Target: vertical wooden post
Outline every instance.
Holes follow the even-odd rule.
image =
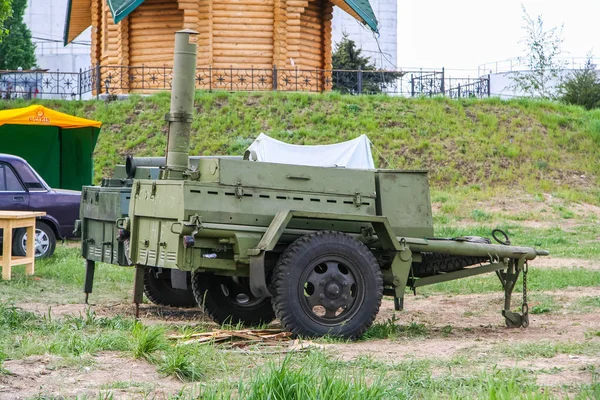
[[[31,262],[26,264],[26,275],[34,275],[34,270],[35,248],[35,243],[36,239],[35,232],[35,220],[34,218],[32,224],[26,228],[27,234],[26,257],[31,258]],[[12,233],[10,236],[12,241]]]
[[[2,280],[11,280],[11,267],[12,241],[12,228],[10,219],[6,220],[2,220],[0,223],[0,227],[3,232],[2,274]]]

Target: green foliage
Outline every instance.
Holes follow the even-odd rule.
[[[381,73],[367,72],[376,70],[376,66],[370,62],[369,57],[361,56],[362,50],[356,47],[356,43],[344,34],[341,41],[336,44],[332,57],[332,65],[334,70],[343,70],[349,72],[336,72],[333,78],[333,89],[342,93],[358,94],[358,93],[380,93],[383,87],[392,83],[402,73],[390,73],[392,72]],[[362,74],[362,90],[359,92],[359,70],[364,72]]]
[[[27,0],[12,0],[12,14],[5,22],[5,27],[9,33],[4,37],[0,43],[0,69],[15,70],[19,68],[30,69],[36,65],[35,48],[31,40],[31,32],[23,21],[23,17],[27,4]],[[2,15],[2,6],[7,0],[0,0],[0,20]]]
[[[162,349],[166,348],[166,344],[164,336],[164,328],[160,326],[146,326],[139,322],[133,326],[132,333],[133,339],[131,343],[131,348],[134,358],[151,358],[152,353]]]
[[[367,330],[361,339],[365,340],[380,339],[389,339],[401,337],[411,337],[426,336],[428,332],[427,328],[422,324],[413,322],[408,325],[400,325],[396,316],[395,315],[381,323],[375,323],[370,327]]]
[[[183,346],[177,346],[164,354],[157,362],[158,371],[166,375],[174,376],[183,381],[193,381],[198,379],[203,375],[198,362],[197,362],[190,356],[188,348]]]
[[[523,40],[525,51],[525,57],[519,57],[519,61],[525,65],[528,71],[524,72],[515,72],[513,78],[513,88],[520,90],[526,95],[548,99],[556,97],[554,82],[560,78],[561,71],[564,70],[564,64],[559,58],[563,41],[562,28],[554,27],[546,29],[541,14],[534,19],[528,14],[524,6],[522,6],[525,36]]]
[[[391,398],[392,393],[386,389],[385,385],[380,378],[368,384],[363,376],[348,377],[331,368],[295,368],[290,365],[290,358],[286,358],[279,366],[272,365],[267,372],[255,374],[251,379],[247,388],[243,387],[240,393],[249,392],[244,398],[250,400],[275,399],[295,400],[340,399],[357,400],[361,399],[370,400]]]
[[[192,123],[191,155],[242,155],[241,149],[261,132],[292,144],[327,144],[352,139],[365,132],[374,146],[375,164],[380,167],[406,169],[428,169],[432,189],[472,187],[468,195],[473,197],[476,186],[483,193],[502,188],[533,193],[547,193],[574,201],[600,205],[600,164],[588,161],[600,158],[600,112],[554,102],[527,99],[506,101],[496,99],[474,100],[431,99],[427,98],[409,99],[387,96],[355,96],[327,93],[318,96],[303,93],[220,93],[197,92],[195,100],[197,112]],[[97,184],[104,177],[112,176],[115,164],[124,162],[126,154],[141,156],[164,156],[167,128],[163,118],[169,107],[169,93],[159,93],[150,97],[131,96],[126,100],[107,103],[103,101],[0,101],[0,109],[39,104],[78,116],[99,120],[104,123],[94,155],[94,176]],[[463,202],[453,199],[443,204],[444,212],[461,211]],[[573,175],[585,175],[585,180],[573,179]],[[495,121],[494,129],[488,126]]]
[[[7,20],[12,14],[12,0],[0,0],[0,44],[3,38],[8,31],[5,25]]]
[[[592,62],[592,58],[590,54],[583,69],[573,72],[571,76],[559,86],[559,98],[563,103],[581,106],[588,110],[600,107],[600,79]]]

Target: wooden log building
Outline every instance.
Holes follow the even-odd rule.
[[[183,29],[192,29],[198,32],[198,69],[197,84],[199,88],[227,88],[247,90],[270,90],[275,85],[289,85],[283,90],[325,90],[328,80],[321,70],[330,70],[332,58],[331,25],[333,7],[338,6],[377,33],[377,22],[368,0],[69,0],[65,33],[65,44],[69,43],[88,27],[92,25],[91,64],[99,67],[102,84],[97,87],[102,90],[112,84],[111,93],[137,92],[168,87],[170,68],[173,58],[174,32]]]

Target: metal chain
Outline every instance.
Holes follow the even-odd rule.
[[[522,315],[522,327],[526,329],[529,325],[528,311],[529,309],[527,299],[527,284],[528,264],[526,260],[523,267],[523,292]]]

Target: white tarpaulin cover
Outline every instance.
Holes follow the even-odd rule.
[[[362,135],[355,139],[341,143],[326,145],[295,145],[282,142],[261,133],[246,151],[244,158],[256,161],[298,165],[332,167],[342,167],[358,169],[375,169],[369,140],[366,135]]]

